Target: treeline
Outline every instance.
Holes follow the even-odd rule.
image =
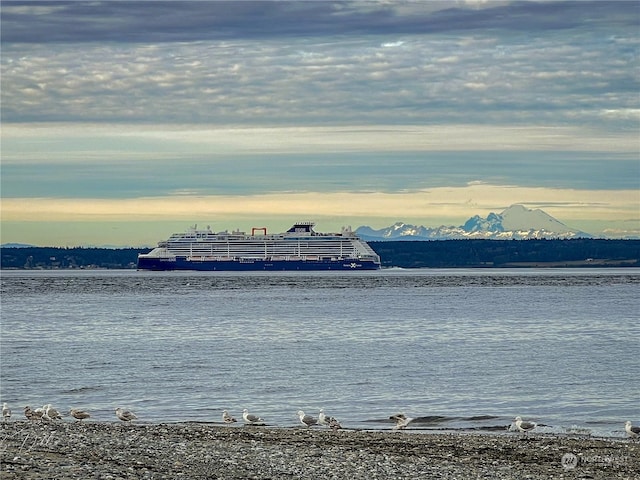
[[[2,248],[0,269],[89,269],[93,268],[110,269],[135,269],[137,265],[137,253],[146,253],[151,249],[142,249],[126,248],[120,249],[75,247],[71,248],[43,247],[23,247],[19,248]]]
[[[640,266],[640,240],[573,239],[569,240],[470,240],[371,242],[371,247],[380,255],[383,267],[422,268],[541,267],[569,267]],[[147,253],[149,249],[128,249],[86,248],[24,247],[20,248],[2,248],[0,268],[5,269],[136,269],[138,253]]]
[[[417,268],[425,267],[436,268],[511,267],[533,267],[540,266],[563,267],[598,266],[640,266],[640,240],[572,239],[568,240],[470,240],[421,241],[409,242],[404,241],[370,242],[371,247],[380,255],[383,266],[390,267]]]

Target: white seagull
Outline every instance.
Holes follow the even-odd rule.
[[[306,415],[303,410],[298,410],[297,414],[302,424],[308,427],[310,427],[317,424],[318,420],[312,416],[310,415]]]
[[[401,430],[406,428],[409,424],[410,422],[414,420],[413,418],[409,417],[408,417],[403,413],[399,413],[389,417],[389,419],[393,420],[397,423],[396,424],[393,428],[397,430]]]
[[[338,429],[343,428],[339,422],[336,418],[326,415],[322,407],[319,412],[317,423],[320,425],[325,425],[332,429]]]
[[[225,423],[233,423],[238,421],[233,417],[233,416],[229,414],[227,410],[224,410],[222,414],[222,421]]]
[[[62,417],[60,413],[50,404],[47,404],[42,407],[44,411],[44,413],[43,418],[47,416],[47,419],[52,420],[62,419]]]
[[[70,415],[74,418],[80,421],[84,420],[82,419],[90,418],[90,414],[88,412],[78,409],[70,409]]]
[[[133,412],[132,412],[119,407],[115,409],[115,413],[117,417],[121,420],[125,422],[129,422],[138,418]]]
[[[625,426],[625,430],[629,437],[634,438],[638,438],[640,435],[640,426],[633,426],[631,421],[626,421]]]
[[[245,423],[254,424],[259,422],[263,422],[263,419],[255,415],[248,413],[248,409],[244,409],[243,412],[243,418]]]
[[[11,414],[11,410],[6,402],[3,403],[2,411],[3,421],[7,421],[10,420]]]
[[[525,432],[525,433],[534,429],[537,427],[537,424],[534,422],[523,421],[521,417],[518,415],[515,419],[515,425],[517,429],[521,432]]]
[[[319,411],[318,420],[318,424],[321,425],[328,425],[328,420],[324,412],[324,410],[322,407]]]
[[[40,407],[39,407],[34,410],[35,415],[41,420],[52,420],[46,415],[45,408],[41,407]]]

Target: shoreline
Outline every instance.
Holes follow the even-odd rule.
[[[133,424],[92,422],[60,422],[50,423],[15,421],[3,423],[0,429],[0,477],[4,479],[87,478],[113,479],[128,478],[239,478],[351,479],[413,479],[423,478],[446,479],[482,478],[511,479],[586,478],[597,480],[640,478],[640,441],[635,440],[534,434],[475,432],[431,433],[425,434],[408,431],[325,430],[318,429],[244,426],[232,427],[206,423]]]

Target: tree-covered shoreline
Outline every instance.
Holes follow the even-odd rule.
[[[640,267],[640,240],[571,239],[567,240],[467,240],[370,242],[371,246],[381,257],[383,267],[417,268],[499,268],[542,267]],[[150,249],[124,248],[120,249],[88,247],[6,247],[1,250],[0,269],[135,269],[138,253],[147,253]]]

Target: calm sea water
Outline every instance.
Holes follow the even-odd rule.
[[[117,405],[134,410],[142,422],[219,421],[223,408],[240,417],[243,407],[263,417],[268,424],[286,427],[297,425],[296,410],[316,414],[321,407],[351,428],[389,429],[388,416],[398,412],[423,419],[412,427],[421,432],[443,429],[503,429],[518,415],[545,425],[539,430],[560,433],[585,429],[598,436],[623,436],[624,420],[640,421],[640,321],[640,272],[636,269],[560,270],[385,270],[374,272],[276,274],[112,271],[4,271],[1,276],[0,401],[8,402],[18,418],[24,405],[40,406],[48,402],[65,411],[71,407],[88,408],[97,421],[117,421],[112,411]]]

